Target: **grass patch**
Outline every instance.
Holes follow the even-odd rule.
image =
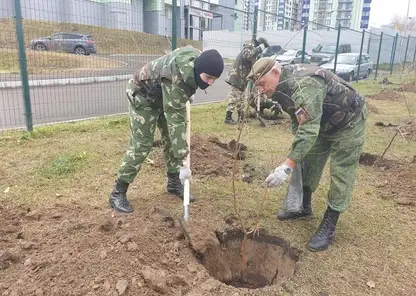
[[[51,161],[44,165],[39,169],[40,175],[46,178],[51,179],[57,177],[67,176],[72,173],[74,173],[84,165],[85,165],[88,156],[86,152],[74,155],[60,155]]]
[[[378,186],[384,179],[383,172],[360,164],[351,207],[341,216],[334,245],[325,253],[312,253],[306,250],[305,245],[319,224],[326,206],[326,198],[330,182],[328,166],[313,199],[314,217],[311,221],[281,222],[276,220],[275,213],[282,205],[287,185],[269,191],[261,226],[274,235],[281,236],[302,251],[299,268],[296,277],[285,284],[284,292],[249,294],[254,295],[410,295],[416,288],[414,280],[416,273],[416,254],[414,250],[414,240],[416,236],[414,208],[398,206],[393,200],[379,198],[383,189]],[[39,209],[56,202],[59,193],[59,203],[65,206],[75,203],[85,211],[80,214],[84,218],[90,215],[91,207],[99,212],[99,218],[107,213],[107,200],[122,156],[128,144],[129,127],[126,115],[117,117],[40,127],[32,134],[13,131],[4,132],[0,138],[0,200],[7,208],[13,203]],[[261,128],[255,118],[244,128],[241,141],[248,146],[247,163],[251,164],[258,173],[256,180],[250,184],[237,180],[236,188],[240,212],[248,225],[252,225],[264,192],[261,184],[265,174],[277,165],[280,158],[285,156],[292,139],[287,115],[281,123]],[[191,206],[191,219],[204,220],[215,226],[220,226],[226,214],[233,213],[231,182],[231,175],[202,182],[195,180],[191,188],[199,200]],[[183,213],[182,203],[165,198],[166,176],[163,168],[157,169],[146,163],[128,193],[135,209],[134,217],[146,216],[153,206],[163,206],[180,217]],[[376,127],[374,122],[399,123],[407,116],[407,108],[404,101],[379,101],[370,99],[369,103],[377,108],[377,112],[370,112],[367,129],[364,151],[380,155],[387,145],[395,131],[391,129]],[[192,107],[192,133],[205,136],[214,135],[225,142],[235,138],[237,134],[236,127],[223,124],[224,103]],[[397,136],[385,158],[407,161],[416,154],[415,144]],[[371,93],[381,86],[370,81],[363,81],[353,85],[364,93]],[[406,93],[412,112],[416,111],[416,93]],[[93,245],[90,249],[95,251],[118,240],[111,236],[111,242]],[[147,231],[147,226],[130,228],[122,222],[128,231]],[[98,258],[97,252],[81,258]],[[161,149],[155,149],[150,156],[161,153]],[[89,238],[96,230],[81,235]],[[215,295],[233,295],[232,292],[221,294],[215,290]],[[120,251],[117,255],[117,261],[125,255]],[[154,234],[149,231],[142,237],[147,238]],[[369,282],[375,282],[375,289],[368,286]],[[154,242],[153,236],[146,243]],[[248,295],[243,291],[239,291],[240,295]]]
[[[150,54],[161,55],[170,50],[171,46],[167,38],[164,36],[118,29],[112,29],[103,27],[59,22],[49,22],[24,19],[23,22],[25,45],[29,46],[30,40],[41,37],[45,37],[57,32],[73,32],[92,35],[96,43],[97,49],[97,53],[102,54]],[[0,36],[0,48],[11,49],[17,49],[17,43],[15,35],[15,30],[13,21],[9,19],[0,19],[0,26],[2,29],[2,33]],[[202,50],[202,42],[193,40],[182,39],[178,39],[178,46],[191,45]]]
[[[77,70],[78,71],[86,71],[104,69],[111,69],[124,66],[125,65],[115,60],[107,59],[94,56],[82,56],[65,53],[55,52],[47,52],[27,50],[26,54],[28,74],[44,73],[48,73]],[[0,50],[0,73],[20,73],[18,54],[17,50]]]

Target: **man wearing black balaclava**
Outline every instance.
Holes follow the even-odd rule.
[[[195,93],[198,88],[205,89],[214,83],[222,74],[224,67],[223,59],[217,50],[208,50],[201,53],[195,48],[189,46],[178,49],[147,64],[135,73],[128,83],[126,92],[129,103],[130,125],[131,130],[129,147],[123,158],[109,202],[111,207],[120,212],[133,212],[132,207],[126,196],[128,187],[133,181],[140,170],[142,164],[151,150],[153,145],[155,128],[159,128],[164,146],[164,154],[167,171],[167,191],[183,200],[184,190],[183,184],[186,179],[191,180],[191,171],[185,166],[183,162],[189,152],[185,132],[186,104]],[[190,193],[190,201],[194,201],[195,197]]]

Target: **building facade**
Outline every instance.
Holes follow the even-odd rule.
[[[259,17],[260,21],[259,28],[263,30],[295,30],[300,28],[300,12],[301,0],[262,0],[260,3],[260,15]]]
[[[357,30],[362,29],[367,29],[369,25],[370,12],[371,8],[371,0],[302,0],[301,9],[301,24],[304,25],[309,21],[311,21],[310,28],[315,30],[324,29],[328,27],[337,27],[340,25],[343,27]]]

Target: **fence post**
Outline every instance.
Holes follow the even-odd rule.
[[[416,59],[416,38],[415,40],[415,49],[412,63],[414,68],[416,69],[415,63]]]
[[[177,45],[177,0],[172,0],[172,40],[171,45],[172,47],[172,51],[176,49]],[[188,31],[188,35],[189,37],[189,33]]]
[[[397,32],[396,35],[394,39],[392,51],[390,67],[390,75],[392,75],[394,63],[396,47],[397,45],[399,35]]]
[[[405,69],[407,57],[408,48],[410,39],[410,35],[408,35],[406,46],[404,58],[403,67],[403,72]]]
[[[363,46],[365,35],[365,30],[363,30],[362,35],[360,51],[359,60],[358,68],[357,73],[358,71],[357,75],[357,79],[356,82],[358,83],[360,71],[361,64],[361,60],[363,48]]]
[[[376,69],[375,78],[373,79],[377,79],[378,71],[379,67],[379,63],[381,52],[382,43],[383,37],[383,32],[381,32],[380,37],[379,47],[378,52],[377,60]]]
[[[305,53],[306,49],[307,33],[308,24],[309,23],[305,24],[303,28],[304,32],[303,36],[302,53],[302,63],[305,63]]]
[[[370,53],[370,49],[372,36],[371,35],[371,30],[370,33],[368,41],[367,52],[365,53],[369,54]]]
[[[254,4],[254,8],[253,23],[253,27],[252,38],[253,40],[257,40],[257,34],[258,16],[258,4],[259,6],[258,0],[256,0]]]
[[[25,113],[24,112],[25,118],[26,128],[28,132],[33,132],[33,124],[31,107],[30,94],[29,84],[28,80],[27,63],[25,51],[24,37],[23,30],[22,20],[21,7],[20,0],[15,0],[15,22],[16,34],[18,43],[19,57],[19,61],[23,92],[23,98]]]
[[[337,60],[338,56],[338,50],[340,38],[341,30],[341,26],[339,23],[338,30],[336,46],[336,50],[334,60],[334,73],[336,73]]]

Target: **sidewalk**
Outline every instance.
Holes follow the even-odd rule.
[[[127,80],[133,76],[130,74],[126,74],[124,75],[102,76],[90,77],[68,78],[51,79],[33,80],[29,80],[29,87],[55,86],[62,86],[74,84],[83,84],[105,82],[111,82],[121,80]],[[18,88],[22,87],[22,81],[4,81],[0,83],[0,89]]]

